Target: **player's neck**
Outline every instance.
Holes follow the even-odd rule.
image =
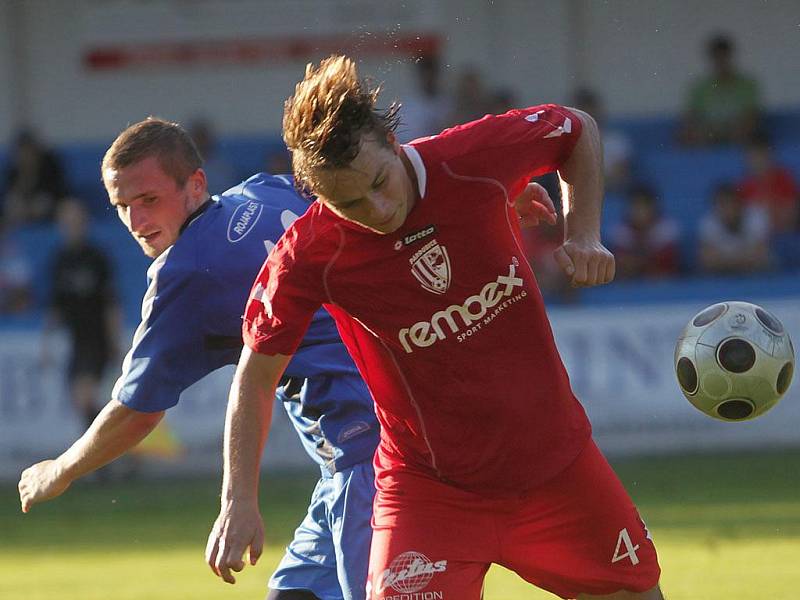
[[[190,213],[179,230],[181,234],[189,225],[196,218],[206,210],[210,202],[210,196],[207,194],[202,197],[199,200],[194,206],[190,208]]]

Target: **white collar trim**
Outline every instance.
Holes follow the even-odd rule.
[[[425,198],[427,174],[425,166],[417,150],[411,145],[403,145],[402,147],[406,154],[416,174],[420,197],[421,198]]]

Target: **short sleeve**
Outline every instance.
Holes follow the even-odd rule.
[[[497,181],[509,190],[527,182],[533,177],[558,170],[569,157],[582,132],[582,123],[576,114],[561,106],[549,104],[511,111],[501,115],[488,115],[482,119],[447,130],[438,137],[436,144],[445,151],[442,158],[452,175],[457,178],[484,178]]]
[[[246,307],[242,331],[244,343],[255,352],[272,355],[278,354],[293,355],[302,341],[316,311],[321,307],[323,302],[321,277],[312,276],[310,265],[298,259],[295,247],[297,232],[291,227],[269,254],[254,284]]]
[[[216,368],[203,354],[203,342],[202,313],[195,305],[204,293],[201,275],[196,271],[174,267],[161,261],[169,251],[154,262],[149,271],[150,283],[142,304],[142,319],[135,333],[131,349],[123,361],[122,373],[114,386],[112,397],[132,409],[144,412],[158,412],[176,405],[183,390]]]

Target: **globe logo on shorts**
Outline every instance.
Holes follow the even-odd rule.
[[[389,568],[384,571],[378,587],[381,592],[390,586],[399,593],[413,593],[423,589],[429,584],[434,573],[446,571],[447,560],[443,560],[432,563],[428,557],[421,553],[413,551],[408,551],[399,555],[390,563]]]

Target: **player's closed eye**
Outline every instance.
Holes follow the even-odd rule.
[[[336,205],[336,207],[340,210],[347,210],[351,209],[355,207],[360,203],[361,199],[357,199],[352,201]]]

